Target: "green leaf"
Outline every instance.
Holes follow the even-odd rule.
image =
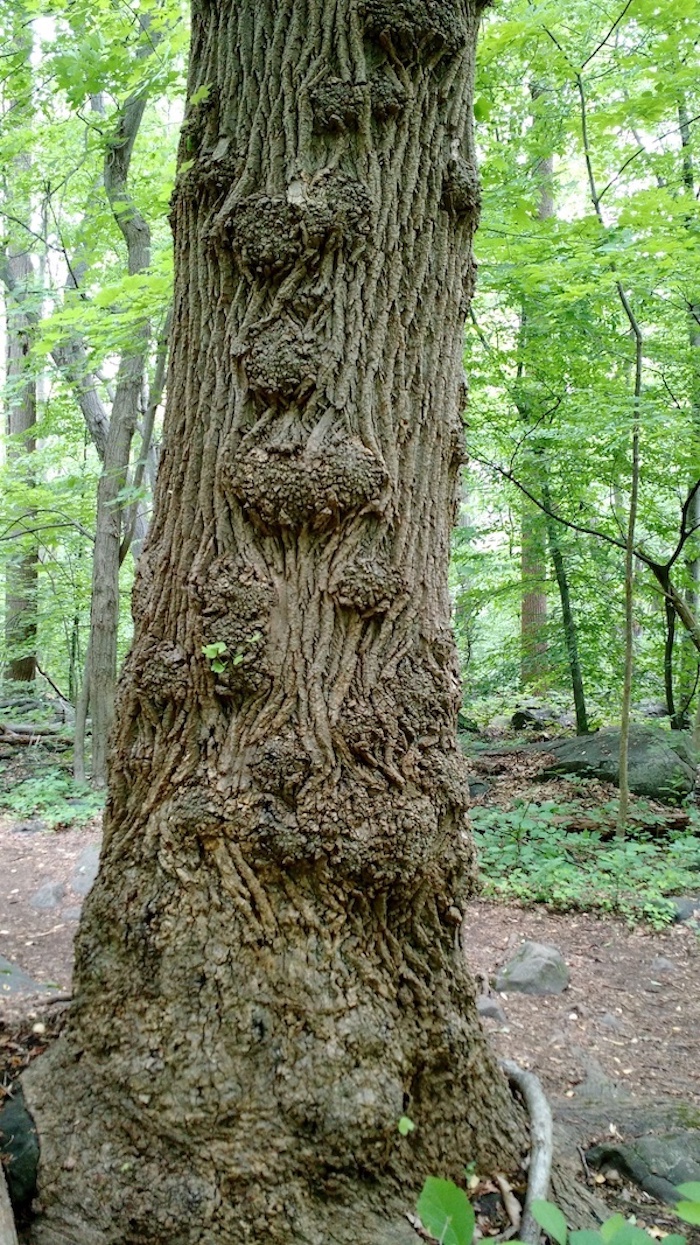
[[[569,1233],[569,1245],[601,1245],[601,1240],[602,1232],[590,1230],[579,1230]]]
[[[532,1214],[537,1222],[547,1234],[551,1238],[559,1245],[566,1245],[567,1241],[568,1231],[565,1218],[561,1210],[553,1204],[543,1199],[535,1199],[532,1204]]]
[[[190,105],[196,105],[206,100],[211,90],[212,84],[210,83],[206,83],[196,89],[190,97],[189,101]]]
[[[695,1202],[700,1202],[700,1182],[693,1181],[684,1183],[676,1186],[678,1192],[686,1199]]]
[[[693,1225],[700,1225],[700,1201],[681,1201],[675,1207],[676,1214],[685,1221]]]
[[[214,642],[202,646],[202,653],[208,660],[212,661],[218,658],[227,652],[227,645],[223,642]]]
[[[626,1221],[621,1214],[615,1214],[601,1225],[600,1231],[600,1235],[606,1244],[611,1241],[612,1237],[625,1225]]]
[[[491,101],[487,98],[482,96],[475,100],[473,108],[475,118],[479,121],[487,121],[491,113],[493,107]]]
[[[430,1177],[426,1179],[417,1206],[417,1212],[425,1228],[430,1232],[444,1245],[471,1245],[475,1220],[474,1212],[464,1191],[448,1180]]]
[[[399,1119],[398,1126],[398,1130],[401,1136],[405,1137],[413,1131],[415,1130],[415,1124],[408,1116],[403,1116]]]
[[[610,1239],[610,1245],[614,1242],[614,1245],[649,1245],[649,1236],[646,1231],[624,1220],[622,1227],[621,1226]]]

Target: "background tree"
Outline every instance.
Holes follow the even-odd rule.
[[[551,509],[583,526],[601,524],[610,536],[619,536],[621,512],[629,504],[629,444],[635,409],[630,379],[630,326],[616,288],[619,280],[645,333],[643,365],[644,409],[640,429],[641,477],[637,546],[661,563],[676,542],[681,505],[698,473],[697,449],[691,435],[695,365],[687,328],[695,281],[689,242],[698,229],[697,205],[689,205],[678,104],[679,91],[687,92],[689,150],[696,141],[697,15],[689,5],[673,16],[641,1],[605,5],[595,14],[573,2],[559,17],[547,5],[515,1],[490,18],[481,49],[477,137],[484,150],[485,214],[478,245],[482,276],[468,339],[468,369],[472,375],[471,442],[476,457],[505,466],[525,482],[534,447],[545,456]],[[578,624],[578,649],[590,692],[608,701],[611,688],[620,685],[623,561],[562,531],[559,553],[569,577],[569,594]],[[636,597],[635,643],[638,683],[662,699],[673,682],[692,687],[667,636],[664,598],[644,590]],[[556,218],[541,222],[534,176],[539,161],[553,155]],[[566,651],[556,627],[562,608],[551,600],[547,634],[553,690],[563,682],[557,666]],[[588,193],[578,74],[586,90],[587,143],[605,220],[598,219]],[[517,327],[523,299],[536,308],[541,333],[530,335],[525,356]],[[525,367],[529,380],[526,396],[534,411],[530,437],[523,437],[517,370]],[[546,90],[533,102],[527,83],[546,83]],[[684,569],[674,565],[679,588],[690,585]],[[471,646],[476,663],[482,652],[477,634]],[[501,624],[506,634],[513,634],[513,617]],[[495,628],[488,618],[488,644]]]
[[[25,175],[9,184],[2,208],[15,245],[38,253],[43,281],[27,288],[7,259],[0,272],[10,300],[22,311],[32,349],[23,362],[28,384],[49,366],[45,400],[40,411],[41,456],[34,455],[35,477],[31,503],[40,516],[31,528],[42,544],[38,590],[47,675],[75,695],[91,603],[94,640],[78,713],[76,771],[83,774],[82,744],[90,681],[92,685],[93,778],[104,778],[106,739],[112,714],[119,634],[123,647],[127,626],[119,611],[119,571],[134,536],[138,548],[145,532],[148,488],[154,473],[154,421],[163,389],[162,332],[171,285],[165,213],[172,183],[173,143],[167,132],[169,100],[182,78],[182,16],[176,5],[158,1],[133,12],[77,3],[55,8],[51,24],[36,25],[34,63],[25,55],[23,76],[13,67],[11,82],[32,104],[30,119],[26,103],[0,129],[3,159],[10,161],[21,151]],[[25,516],[30,505],[25,481],[8,462],[7,523],[15,511]],[[34,30],[30,9],[26,17],[0,8],[8,39],[18,23],[25,32]],[[65,654],[55,651],[56,631],[71,616]],[[129,449],[134,431],[140,465],[129,468]],[[64,419],[71,402],[77,406],[85,422]],[[100,496],[94,504],[94,477],[103,462]],[[59,505],[56,492],[56,474],[68,478]],[[65,465],[75,454],[84,461],[77,473]],[[131,585],[128,565],[120,577]],[[133,154],[140,130],[142,149]],[[41,586],[50,574],[51,592]]]
[[[21,296],[21,301],[9,294],[5,300],[6,364],[6,412],[7,452],[12,468],[21,479],[30,498],[34,483],[33,457],[36,446],[37,381],[29,367],[29,325],[22,305],[36,282],[30,247],[31,227],[31,204],[27,189],[29,162],[27,153],[18,147],[6,169],[4,197],[8,197],[7,181],[14,181],[14,199],[20,214],[19,221],[8,222],[5,263],[14,288]],[[6,566],[5,613],[6,677],[13,683],[32,684],[36,673],[38,623],[37,618],[38,551],[32,529],[36,517],[30,500],[8,533],[13,549]],[[14,130],[30,123],[32,114],[29,65],[32,49],[32,40],[21,9],[16,13],[10,52],[12,71],[9,76],[15,96],[8,101],[2,122]]]

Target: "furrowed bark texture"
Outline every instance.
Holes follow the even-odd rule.
[[[479,1025],[464,957],[463,910],[475,873],[465,822],[467,786],[455,740],[458,678],[449,622],[446,564],[462,447],[462,325],[472,283],[470,245],[479,203],[468,116],[477,12],[468,0],[219,0],[196,0],[190,94],[173,215],[177,277],[166,433],[154,520],[135,589],[136,636],[121,683],[102,866],[79,930],[74,1004],[66,1036],[28,1075],[26,1091],[43,1143],[35,1242],[148,1243],[272,1242],[287,1245],[399,1245],[417,1240],[405,1217],[427,1173],[460,1178],[465,1161],[508,1170],[522,1152],[523,1127]],[[402,1139],[396,1122],[406,1112],[417,1128]]]

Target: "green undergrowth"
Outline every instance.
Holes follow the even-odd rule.
[[[625,839],[613,838],[617,800],[612,800],[593,808],[580,801],[532,803],[518,799],[509,810],[491,807],[473,807],[470,815],[479,855],[483,895],[529,904],[542,903],[558,911],[575,910],[598,911],[620,915],[631,921],[645,920],[658,928],[674,920],[669,895],[700,894],[700,823],[696,809],[688,814],[688,826],[676,830],[666,816],[641,800],[634,805]]]
[[[532,1215],[552,1245],[650,1245],[661,1237],[667,1245],[685,1245],[685,1237],[679,1233],[648,1232],[620,1214],[613,1215],[596,1229],[570,1231],[562,1211],[554,1203],[536,1198],[531,1205]],[[444,1245],[474,1245],[475,1213],[466,1193],[451,1181],[429,1177],[425,1182],[416,1208],[421,1222],[423,1235]],[[684,1199],[675,1206],[676,1213],[681,1220],[692,1225],[700,1224],[700,1183],[692,1182],[678,1186],[678,1195]],[[510,1245],[524,1245],[520,1240],[513,1239]]]
[[[10,766],[3,766],[0,770],[0,812],[9,815],[18,820],[39,819],[46,829],[58,829],[68,826],[79,826],[85,824],[101,810],[104,804],[104,793],[94,790],[86,783],[77,783],[61,765],[37,769],[34,774],[17,781]]]

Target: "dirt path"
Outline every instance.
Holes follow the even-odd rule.
[[[70,986],[73,958],[73,941],[87,880],[81,864],[87,849],[96,847],[100,838],[99,819],[84,828],[52,832],[39,829],[36,822],[13,822],[7,818],[0,818],[0,956],[19,967],[38,985],[53,985],[65,992]],[[0,995],[15,994],[14,983],[5,969],[5,981],[0,973]]]
[[[473,971],[479,975],[482,989],[526,938],[558,947],[569,967],[572,981],[565,994],[541,998],[524,995],[496,996],[506,1020],[484,1020],[498,1053],[536,1071],[550,1094],[575,1098],[592,1078],[605,1077],[634,1097],[673,1098],[700,1108],[700,940],[691,927],[678,925],[661,932],[627,928],[621,921],[580,914],[555,914],[477,901],[470,906],[467,921],[468,958]],[[70,987],[73,941],[86,881],[78,870],[87,850],[99,843],[99,823],[54,833],[21,829],[5,818],[0,823],[0,956],[23,970],[36,983],[53,985],[64,991]],[[38,892],[56,900],[54,906],[39,910],[35,905]],[[13,993],[0,976],[0,995]]]
[[[496,995],[506,1021],[485,1020],[497,1053],[535,1071],[550,1095],[575,1098],[603,1079],[634,1099],[673,1099],[700,1108],[700,938],[688,925],[675,925],[661,932],[629,927],[617,920],[582,914],[557,914],[478,901],[470,906],[467,925],[468,957],[472,970],[480,976],[482,988],[526,939],[555,946],[564,957],[571,974],[570,986],[562,995],[541,997],[520,994]]]

